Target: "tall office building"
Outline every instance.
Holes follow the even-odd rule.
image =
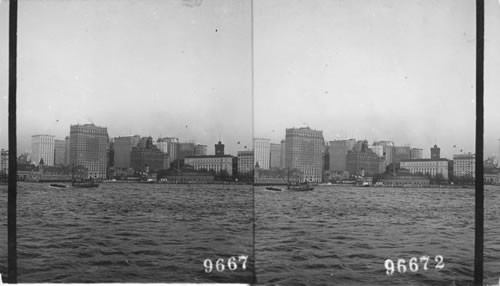
[[[128,136],[118,137],[114,138],[114,155],[113,153],[114,161],[114,167],[118,169],[127,169],[132,167],[131,160],[131,154],[132,148],[137,146],[141,138],[138,134],[133,136]]]
[[[207,145],[196,144],[194,148],[194,156],[206,156],[207,154]]]
[[[394,146],[393,149],[393,163],[399,165],[402,160],[409,160],[410,158],[410,146]]]
[[[158,148],[165,153],[168,153],[169,157],[171,161],[178,159],[179,142],[178,138],[174,137],[165,137],[163,138],[159,138],[156,143]]]
[[[163,152],[153,144],[153,140],[152,137],[146,137],[145,144],[137,144],[137,146],[133,147],[130,153],[131,166],[134,170],[147,172],[156,171],[163,169],[168,169],[170,162],[167,154]]]
[[[455,178],[466,177],[476,178],[475,177],[475,154],[467,153],[469,154],[459,154],[453,155],[453,174]]]
[[[394,142],[385,140],[383,141],[378,141],[373,143],[373,145],[379,146],[383,146],[384,165],[387,166],[392,163],[393,163]]]
[[[281,144],[279,144],[271,143],[270,146],[270,164],[269,162],[270,168],[281,168]]]
[[[329,142],[329,171],[347,171],[346,157],[348,151],[352,151],[356,143],[356,139],[350,139],[346,140],[337,140]]]
[[[260,169],[269,169],[270,149],[270,139],[258,138],[254,138],[253,140],[253,144],[255,160],[254,162],[257,167],[257,163]]]
[[[238,164],[238,174],[247,174],[251,173],[254,169],[254,152],[252,151],[239,151],[237,152]]]
[[[384,159],[368,148],[367,142],[364,142],[361,146],[361,150],[348,151],[346,158],[347,164],[347,171],[351,174],[355,174],[363,176],[374,176],[372,175],[383,173],[384,169]]]
[[[55,147],[54,138],[56,136],[50,135],[32,135],[32,161],[35,165],[39,164],[41,159],[43,159],[44,165],[49,166],[54,166],[54,145]]]
[[[182,143],[178,143],[178,154],[177,159],[183,159],[187,157],[191,157],[194,156],[195,152],[195,143],[191,142],[180,142]]]
[[[69,166],[70,148],[70,138],[71,137],[67,136],[65,138],[65,147],[64,160],[64,164],[67,166]]]
[[[54,165],[64,165],[65,163],[65,156],[66,142],[63,140],[54,140]]]
[[[412,160],[419,159],[423,159],[423,149],[417,148],[411,148],[410,153],[410,159]]]
[[[300,181],[321,182],[322,178],[322,168],[324,144],[324,140],[322,131],[314,130],[307,127],[302,128],[294,128],[286,129],[286,168],[290,170],[296,169],[300,171]]]
[[[286,159],[285,161],[286,155],[285,157],[286,145],[285,140],[281,140],[280,144],[281,150],[281,155],[280,161],[281,159],[280,168],[286,168]]]
[[[109,139],[106,127],[100,127],[93,124],[78,125],[70,125],[70,165],[78,166],[82,166],[86,168],[89,177],[98,178],[105,178],[107,169],[107,153],[109,145]]]

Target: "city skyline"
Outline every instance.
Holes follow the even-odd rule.
[[[161,4],[128,2],[116,3],[73,2],[57,3],[31,1],[20,3],[19,11],[18,66],[18,150],[29,150],[31,134],[52,134],[61,140],[69,132],[69,124],[93,123],[109,127],[111,137],[138,134],[142,136],[175,136],[209,145],[221,139],[233,155],[239,150],[237,142],[250,146],[253,137],[269,138],[275,144],[284,138],[286,128],[307,126],[323,131],[326,141],[341,139],[391,140],[400,145],[408,144],[423,149],[427,156],[429,146],[440,145],[444,156],[450,157],[461,149],[474,153],[475,119],[475,6],[468,1],[414,2],[387,1],[379,3],[332,1],[254,2],[254,55],[255,93],[252,101],[250,76],[251,72],[250,2],[230,1],[201,2],[180,0]],[[495,124],[500,118],[497,108],[500,104],[499,90],[500,58],[497,52],[500,48],[500,11],[498,1],[485,1],[485,71],[484,156],[498,155],[500,131]],[[0,45],[0,79],[6,84],[0,85],[0,113],[7,114],[8,45]],[[8,40],[8,1],[0,3],[0,39]],[[7,115],[0,117],[0,148],[8,149]],[[233,96],[242,82],[246,86],[245,95]],[[218,102],[229,110],[238,109],[223,116]],[[180,90],[190,98],[183,101],[178,94]],[[100,99],[106,103],[94,106]],[[193,88],[194,83],[204,87]],[[208,122],[217,119],[211,126]]]
[[[476,18],[475,3],[468,1],[371,1],[270,1],[254,0],[255,137],[271,138],[272,143],[284,139],[284,128],[308,126],[324,132],[325,141],[353,138],[372,141],[390,140],[399,145],[410,145],[424,149],[424,156],[428,156],[430,147],[436,144],[442,148],[443,156],[450,158],[461,149],[475,154],[475,24]],[[484,149],[485,157],[498,153],[499,128],[493,123],[499,120],[497,108],[500,104],[498,93],[500,85],[496,79],[500,75],[498,50],[500,46],[498,29],[499,23],[498,3],[491,1],[486,6],[496,5],[491,13],[486,8],[485,63],[485,119]]]
[[[74,1],[51,2],[41,1],[20,2],[18,12],[18,53],[17,130],[18,150],[23,151],[29,149],[32,134],[51,134],[61,139],[69,134],[69,125],[91,123],[108,128],[110,137],[138,134],[142,136],[173,136],[212,145],[220,140],[226,143],[227,151],[236,154],[239,144],[250,146],[252,141],[251,48],[251,23],[250,2],[225,0],[203,1],[178,0],[161,2],[122,1],[118,2]],[[7,80],[8,45],[0,45],[1,78]],[[1,17],[0,38],[8,38],[8,17]],[[0,91],[1,109],[7,110],[7,86]],[[0,3],[2,15],[7,15],[8,3]],[[0,126],[7,127],[7,116],[2,117]],[[7,146],[7,139],[1,138],[0,146]],[[2,128],[2,135],[8,133]]]

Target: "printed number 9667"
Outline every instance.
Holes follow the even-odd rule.
[[[244,271],[246,268],[246,264],[248,257],[249,256],[242,255],[240,255],[237,260],[235,256],[231,257],[227,260],[227,265],[224,261],[224,259],[220,258],[215,261],[215,270],[219,272],[223,272],[226,268],[232,271],[237,270],[239,261],[243,263],[241,263],[241,267]],[[205,271],[206,273],[210,273],[213,271],[214,265],[214,264],[211,259],[205,259],[203,265],[204,263]]]
[[[419,266],[418,262],[417,257],[412,257],[408,262],[408,266],[407,268],[405,259],[397,259],[397,267],[391,259],[387,259],[384,264],[386,269],[386,274],[390,276],[394,274],[396,268],[399,273],[406,273],[408,269],[412,272],[416,272],[419,270]],[[435,263],[436,261],[435,269],[443,269],[445,265],[443,256],[438,255],[434,257]],[[423,263],[423,270],[426,271],[428,270],[428,265],[430,258],[429,256],[420,256],[420,263]]]

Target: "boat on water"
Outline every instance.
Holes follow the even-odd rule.
[[[64,188],[68,188],[68,185],[62,184],[53,183],[49,185],[49,187],[54,188],[59,188],[57,189]]]
[[[291,191],[313,191],[314,189],[314,187],[306,183],[307,184],[301,184],[293,185],[289,184],[288,186],[288,190]]]
[[[79,188],[95,188],[99,186],[99,184],[92,180],[83,180],[81,181],[73,181],[72,183],[72,187]]]
[[[277,191],[284,191],[284,190],[283,188],[275,187],[266,187],[266,190]]]

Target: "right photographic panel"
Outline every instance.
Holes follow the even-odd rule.
[[[500,2],[496,0],[486,0],[485,5],[484,64],[484,158],[484,222],[484,282],[488,284],[500,284],[500,170],[498,162],[500,157],[500,55]]]
[[[254,103],[254,157],[256,275],[258,284],[303,285],[468,285],[472,283],[474,271],[474,205],[476,33],[476,1],[462,0],[425,1],[303,0],[253,0]],[[487,187],[485,197],[486,251],[491,251],[495,257],[485,255],[487,275],[498,275],[499,255],[498,239],[499,190]],[[489,103],[490,122],[484,125],[490,129],[490,152],[498,152],[499,131],[493,127],[499,118],[495,105]],[[498,92],[498,58],[491,66],[492,74],[489,78],[497,86],[485,89],[485,103]],[[499,17],[489,22],[497,31]],[[490,39],[498,47],[497,33]],[[498,7],[496,0],[487,5]],[[490,47],[490,54],[500,50]]]

